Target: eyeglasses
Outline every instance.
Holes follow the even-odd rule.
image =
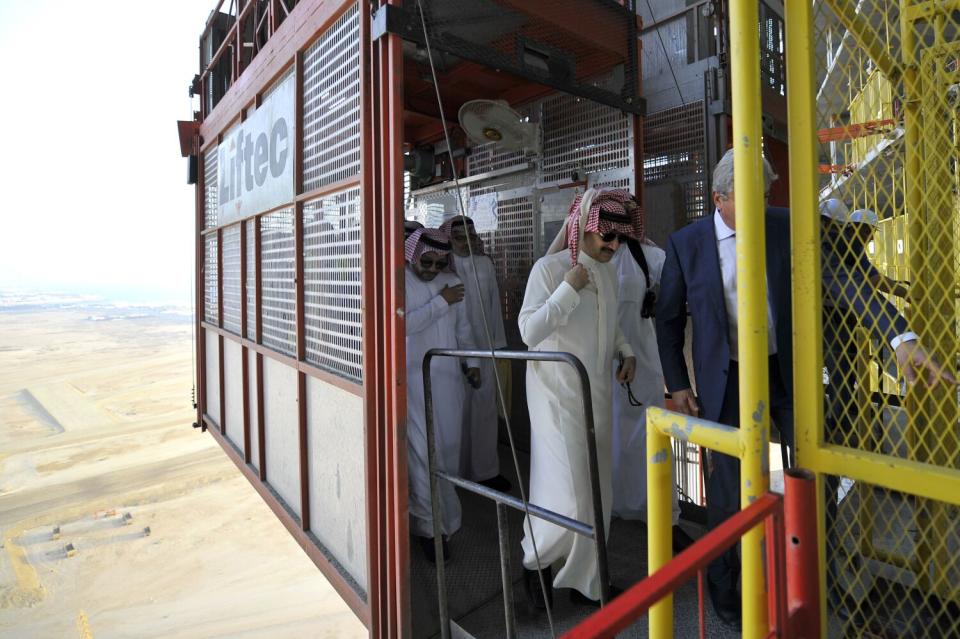
[[[439,271],[445,269],[449,263],[446,259],[435,260],[427,258],[421,258],[419,262],[420,267],[425,270],[433,269]]]
[[[611,231],[600,235],[602,240],[602,241],[608,243],[618,240],[621,242],[625,242],[627,240],[627,236],[623,234],[619,234],[615,231]]]

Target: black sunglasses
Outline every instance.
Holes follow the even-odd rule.
[[[615,240],[619,240],[621,242],[626,242],[628,236],[623,234],[619,234],[615,231],[611,231],[600,235],[602,240],[602,241],[607,243],[612,242]]]
[[[448,266],[448,260],[442,259],[437,260],[433,260],[428,258],[421,258],[419,262],[420,267],[424,269],[429,269],[442,270]]]

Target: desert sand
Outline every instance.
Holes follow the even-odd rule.
[[[101,637],[363,637],[368,633],[209,435],[191,428],[191,328],[184,317],[75,309],[0,313],[0,637],[20,638]]]

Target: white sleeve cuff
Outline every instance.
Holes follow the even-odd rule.
[[[566,281],[562,281],[550,298],[565,314],[569,314],[579,305],[580,299],[579,293]]]
[[[908,331],[906,333],[899,335],[891,340],[891,345],[892,349],[896,350],[901,343],[911,341],[918,341],[918,336],[913,332]]]
[[[625,358],[632,357],[636,357],[634,352],[632,348],[629,343],[625,342],[620,346],[620,351],[621,355]]]

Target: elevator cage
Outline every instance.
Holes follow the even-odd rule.
[[[542,151],[535,156],[472,143],[454,125],[451,146],[466,198],[494,194],[499,226],[484,234],[504,288],[504,317],[515,320],[528,270],[543,250],[543,236],[555,230],[579,185],[610,185],[640,191],[644,102],[641,91],[639,21],[633,1],[395,0],[374,2],[303,0],[220,0],[200,37],[200,70],[190,89],[201,101],[193,123],[181,128],[181,146],[196,159],[198,421],[211,433],[374,636],[411,636],[405,417],[406,395],[402,223],[406,214],[434,223],[453,211],[442,123],[455,124],[458,107],[471,99],[501,99],[542,126]],[[430,146],[436,151],[435,177],[404,189],[403,152]],[[438,109],[427,52],[428,40],[445,105]]]

